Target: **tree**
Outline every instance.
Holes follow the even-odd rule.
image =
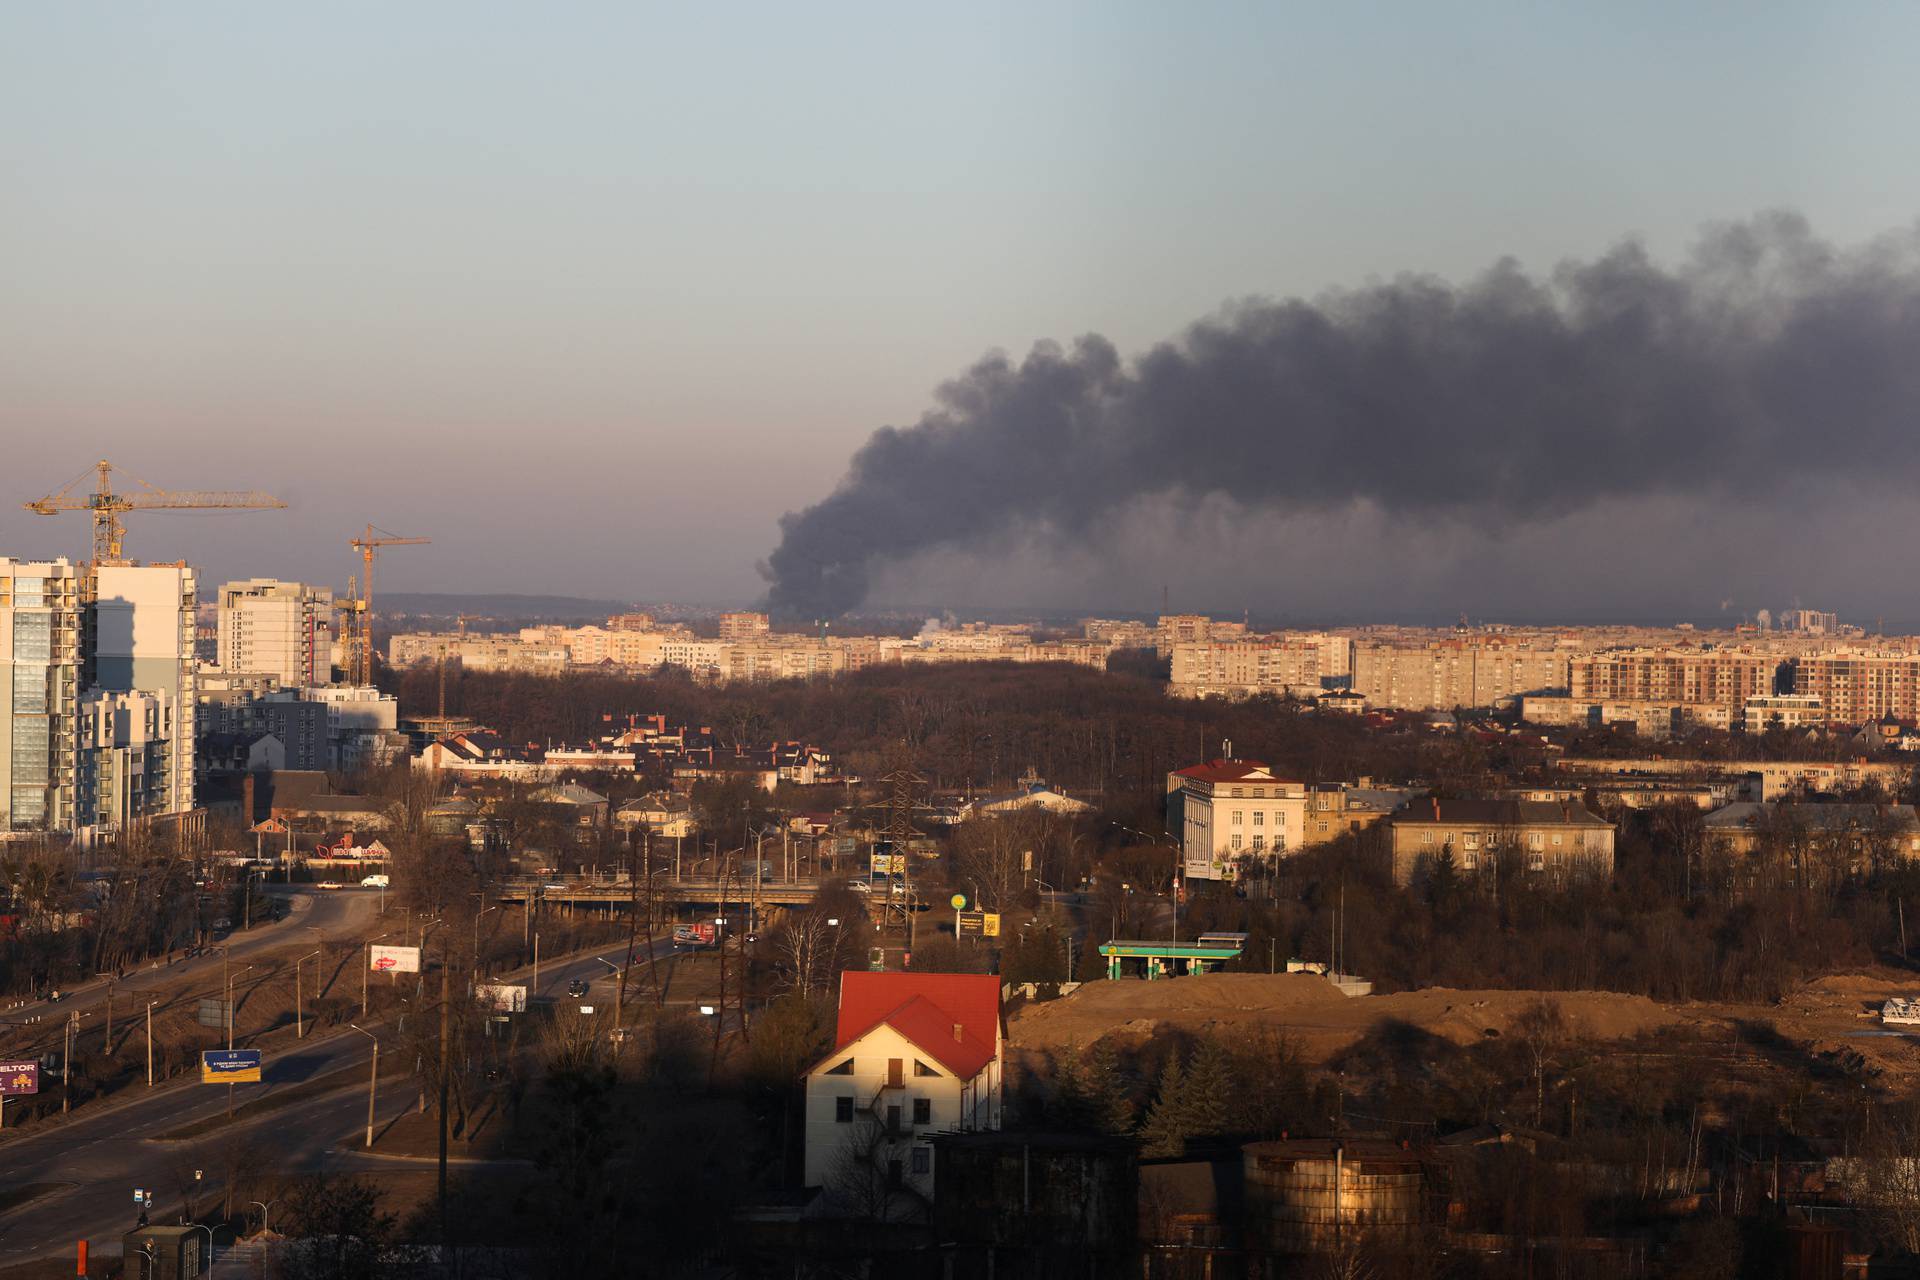
[[[1191,1132],[1190,1107],[1186,1077],[1180,1054],[1176,1053],[1168,1059],[1160,1074],[1154,1099],[1142,1125],[1143,1154],[1150,1156],[1178,1156],[1184,1154],[1186,1141]]]
[[[1534,1078],[1536,1095],[1533,1122],[1535,1129],[1542,1124],[1544,1109],[1544,1075],[1559,1047],[1567,1038],[1568,1030],[1560,1005],[1553,1000],[1539,1000],[1525,1007],[1515,1019],[1514,1029],[1528,1056]]]
[[[285,1197],[291,1230],[301,1240],[281,1261],[281,1275],[287,1280],[372,1280],[385,1272],[397,1242],[397,1218],[381,1211],[382,1192],[366,1179],[322,1173],[296,1179]]]

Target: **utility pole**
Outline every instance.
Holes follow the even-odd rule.
[[[379,1043],[377,1037],[354,1024],[349,1023],[350,1028],[368,1037],[372,1042],[372,1063],[370,1075],[367,1120],[365,1136],[365,1146],[369,1149],[373,1146],[378,1069]]]
[[[69,1070],[73,1037],[78,1015],[77,1011],[70,1011],[65,1030],[65,1041],[62,1058],[62,1113],[67,1114],[69,1107]]]
[[[450,1043],[451,1013],[450,990],[451,952],[443,934],[442,974],[440,1020],[440,1046],[438,1124],[438,1178],[437,1185],[439,1226],[443,1253],[450,1250],[450,1243],[447,1212],[448,1114],[450,1087]]]
[[[146,1007],[146,1064],[147,1083],[150,1089],[154,1085],[153,1070],[152,1011],[156,1002],[150,1000]]]

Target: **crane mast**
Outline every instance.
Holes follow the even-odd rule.
[[[350,540],[350,545],[362,554],[363,572],[359,579],[359,594],[355,596],[352,578],[349,584],[349,601],[345,607],[348,613],[348,680],[353,686],[371,685],[373,677],[371,629],[371,611],[375,557],[378,549],[391,546],[430,544],[431,538],[399,537],[368,523],[362,535]]]

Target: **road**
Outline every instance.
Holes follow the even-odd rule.
[[[52,1182],[73,1185],[0,1215],[0,1265],[50,1255],[71,1256],[75,1240],[88,1238],[96,1255],[117,1256],[121,1234],[137,1225],[132,1195],[136,1187],[154,1191],[153,1222],[176,1221],[183,1202],[178,1168],[191,1166],[198,1145],[205,1161],[229,1135],[260,1135],[270,1140],[280,1173],[393,1167],[391,1160],[357,1154],[349,1149],[366,1124],[366,1078],[371,1050],[367,1036],[349,1030],[308,1039],[295,1052],[279,1054],[266,1064],[264,1083],[235,1087],[235,1106],[270,1097],[334,1072],[360,1068],[336,1089],[224,1127],[193,1142],[161,1142],[156,1136],[220,1114],[227,1106],[226,1091],[183,1079],[85,1109],[67,1123],[0,1135],[0,1187]],[[564,999],[567,985],[577,978],[591,982],[589,1001],[612,1006],[612,975],[603,961],[617,965],[625,958],[625,943],[543,962],[537,996]],[[400,1078],[381,1079],[375,1123],[385,1124],[413,1104],[417,1094]],[[216,1170],[203,1168],[206,1190],[196,1208],[203,1212],[218,1195]],[[528,983],[530,968],[497,977],[496,982]],[[661,941],[654,954],[669,955],[671,942]]]
[[[205,954],[190,960],[157,961],[133,970],[111,983],[105,978],[95,978],[68,988],[59,1003],[20,999],[0,1008],[0,1050],[0,1057],[24,1053],[30,1048],[57,1047],[62,1021],[78,1013],[83,1021],[104,1008],[111,984],[118,1013],[140,1007],[139,993],[187,977],[200,977],[220,973],[223,959],[218,948],[209,948]],[[311,937],[314,928],[329,940],[360,936],[377,917],[381,895],[373,890],[316,891],[307,886],[265,886],[269,896],[289,902],[288,914],[279,920],[234,933],[218,946],[229,951],[229,963]]]

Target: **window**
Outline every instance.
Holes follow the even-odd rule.
[[[1544,848],[1544,837],[1542,833],[1535,832],[1529,834],[1528,843],[1530,849],[1538,850]]]
[[[1238,810],[1232,811],[1232,824],[1236,826],[1244,825],[1244,811]]]
[[[1470,870],[1476,868],[1478,856],[1476,852],[1467,852],[1464,856],[1463,864],[1465,868]]]
[[[1558,847],[1562,845],[1562,837],[1559,833],[1552,836],[1552,842],[1553,846]]]
[[[931,1100],[927,1098],[914,1098],[913,1103],[913,1124],[917,1126],[931,1125]]]
[[[852,1075],[854,1071],[854,1059],[850,1058],[822,1073],[832,1075]]]
[[[1255,810],[1252,816],[1252,825],[1257,826],[1263,825],[1265,816],[1264,811]]]
[[[1535,852],[1530,855],[1529,864],[1530,871],[1540,871],[1544,870],[1544,857],[1540,852]]]
[[[1422,831],[1421,840],[1422,845],[1431,846],[1433,842],[1433,833],[1430,831]]]
[[[917,1058],[914,1062],[914,1076],[924,1078],[929,1077],[938,1078],[940,1073]]]
[[[1235,833],[1231,838],[1231,848],[1236,851],[1242,848],[1242,835]]]
[[[1231,797],[1239,797],[1243,795],[1242,787],[1231,787],[1229,793]]]
[[[1466,849],[1475,850],[1479,848],[1480,840],[1478,834],[1474,833],[1467,833],[1464,838],[1464,844]]]
[[[850,1096],[835,1097],[835,1123],[846,1124],[852,1123],[854,1111],[854,1099]]]
[[[931,1152],[929,1148],[922,1146],[916,1146],[911,1153],[911,1172],[917,1176],[925,1176],[931,1173]]]
[[[1265,844],[1265,839],[1264,835],[1256,834],[1252,838],[1252,847],[1253,851],[1258,852],[1263,851]]]

